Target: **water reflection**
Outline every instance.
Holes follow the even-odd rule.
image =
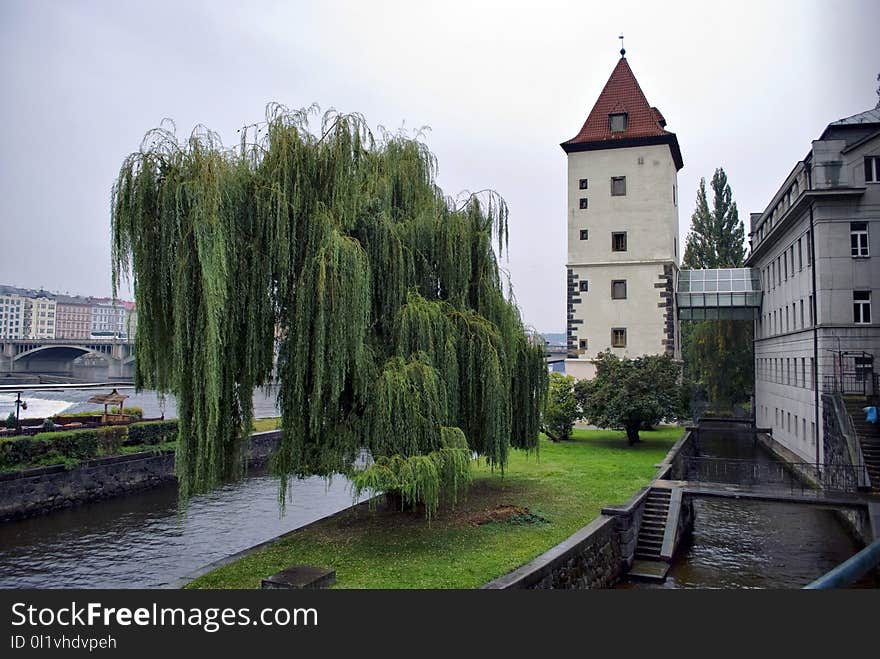
[[[0,524],[0,588],[146,588],[175,586],[180,578],[204,565],[345,508],[353,503],[348,482],[339,476],[328,487],[323,479],[313,478],[296,481],[284,517],[279,513],[277,480],[264,474],[257,474],[242,482],[224,486],[212,494],[198,497],[191,502],[186,517],[178,517],[176,487],[172,485],[53,513],[46,516]]]

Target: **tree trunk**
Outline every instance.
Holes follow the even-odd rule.
[[[639,431],[641,424],[640,422],[633,424],[626,425],[627,443],[631,446],[641,441],[639,437]]]

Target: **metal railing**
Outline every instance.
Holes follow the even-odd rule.
[[[876,390],[873,382],[874,378],[873,374],[860,372],[848,372],[835,375],[825,375],[823,381],[823,391],[827,393],[839,393],[845,395],[856,395],[865,396],[872,395]]]
[[[802,492],[813,490],[818,486],[827,491],[842,492],[853,492],[859,490],[859,476],[864,470],[864,466],[847,464],[835,465],[820,465],[818,469],[814,463],[801,462],[761,461],[744,459],[692,456],[682,456],[685,481],[740,485],[773,490],[784,490],[792,492]]]

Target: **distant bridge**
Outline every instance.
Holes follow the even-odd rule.
[[[97,357],[98,366],[94,365],[83,367],[92,369],[106,367],[108,378],[129,378],[133,376],[134,352],[134,340],[109,338],[111,339],[85,339],[81,340],[65,339],[0,339],[0,374],[19,374],[36,373],[75,376],[77,368],[75,360],[86,355]]]

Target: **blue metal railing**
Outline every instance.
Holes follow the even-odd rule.
[[[880,565],[880,538],[853,556],[849,559],[832,570],[804,587],[804,589],[830,589],[844,587],[853,583],[870,570]]]

